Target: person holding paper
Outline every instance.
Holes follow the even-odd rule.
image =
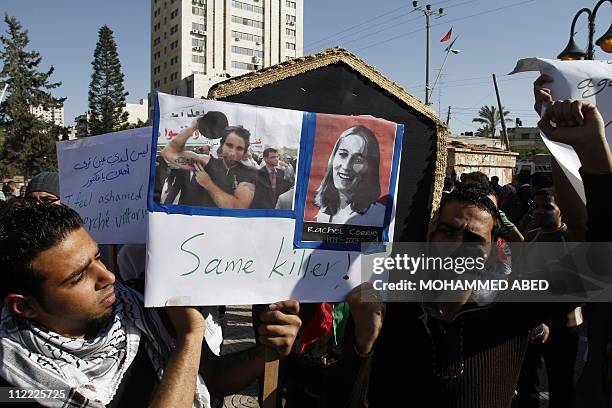
[[[373,344],[372,373],[365,372],[354,380],[353,395],[358,396],[369,383],[369,404],[371,408],[395,406],[401,401],[407,400],[414,406],[482,408],[507,408],[511,405],[528,339],[528,331],[551,316],[568,311],[575,306],[559,303],[524,304],[502,302],[480,305],[470,301],[471,291],[461,292],[461,301],[445,303],[388,303],[382,330],[372,331],[369,344]],[[612,229],[606,197],[612,188],[612,156],[605,136],[604,123],[596,107],[588,102],[567,100],[553,102],[540,121],[538,126],[551,139],[574,147],[582,165],[580,170],[585,188],[588,217],[587,240],[591,242],[612,242]],[[487,245],[495,241],[497,211],[494,205],[485,195],[460,190],[447,195],[440,205],[439,214],[430,234],[430,241],[456,243],[472,242]],[[589,338],[589,361],[587,365],[593,375],[590,382],[600,387],[605,381],[606,360],[605,355],[606,333],[602,328],[611,327],[611,309],[609,304],[598,304],[604,309],[598,319],[591,322],[601,329]],[[605,407],[603,399],[594,398],[592,393],[588,402],[576,406]],[[360,336],[366,336],[368,332],[361,331]]]
[[[191,124],[179,132],[160,153],[165,160],[184,169],[192,171],[180,190],[179,204],[197,206],[219,208],[249,208],[254,198],[256,174],[254,170],[244,165],[241,161],[249,146],[250,132],[241,126],[229,126],[222,130],[219,135],[221,139],[221,158],[215,158],[209,155],[202,155],[185,150],[185,145],[188,140],[198,128],[198,117]]]
[[[46,397],[40,392],[33,397],[43,406],[116,407],[210,407],[210,397],[234,393],[252,383],[263,371],[266,349],[279,357],[289,354],[300,326],[299,305],[296,301],[277,302],[269,306],[260,316],[262,323],[258,338],[260,345],[247,350],[218,357],[213,354],[208,345],[212,336],[204,318],[196,309],[189,307],[167,307],[163,310],[145,309],[141,295],[116,281],[114,275],[101,263],[99,247],[83,227],[83,221],[75,211],[63,205],[31,204],[8,211],[0,217],[0,297],[3,301],[0,326],[0,386],[52,390]]]

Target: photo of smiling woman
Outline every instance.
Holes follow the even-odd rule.
[[[385,205],[377,202],[380,197],[381,190],[379,177],[380,155],[379,145],[375,135],[366,126],[358,125],[346,130],[339,136],[329,160],[324,178],[316,193],[315,204],[320,209],[316,216],[316,222],[372,226],[382,226],[385,213]]]
[[[346,116],[317,114],[315,134],[305,205],[301,241],[336,243],[352,243],[381,241],[387,207],[394,147],[397,125],[388,121],[367,116]]]

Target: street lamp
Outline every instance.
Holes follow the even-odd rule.
[[[590,60],[594,60],[594,45],[593,41],[595,32],[595,19],[597,11],[602,4],[607,1],[612,5],[612,0],[600,0],[592,10],[585,8],[578,11],[573,20],[570,31],[570,38],[568,43],[564,50],[559,54],[557,58],[563,60],[580,60],[585,59]],[[584,13],[586,13],[588,17],[588,27],[589,31],[588,38],[588,48],[586,53],[581,49],[579,48],[574,40],[575,25],[579,16]],[[594,43],[607,53],[612,53],[612,24],[607,32]]]
[[[426,73],[425,96],[425,101],[426,105],[430,104],[429,96],[431,90],[429,86],[429,56],[430,22],[430,17],[432,16],[439,17],[443,16],[443,8],[439,8],[438,10],[432,10],[430,4],[427,4],[425,7],[419,6],[417,1],[413,1],[412,4],[415,10],[421,11],[424,15],[426,19]]]

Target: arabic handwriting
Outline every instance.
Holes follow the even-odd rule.
[[[101,182],[110,181],[115,179],[121,176],[130,174],[129,163],[125,165],[125,168],[121,168],[104,172],[103,169],[99,169],[92,175],[82,187],[87,188],[91,187],[94,183]]]

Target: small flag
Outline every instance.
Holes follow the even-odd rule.
[[[440,41],[441,42],[445,42],[449,40],[450,40],[452,33],[452,26],[451,28],[448,32]]]
[[[449,45],[445,50],[446,52],[450,52],[450,51],[452,48],[454,44],[458,38],[457,36]]]

